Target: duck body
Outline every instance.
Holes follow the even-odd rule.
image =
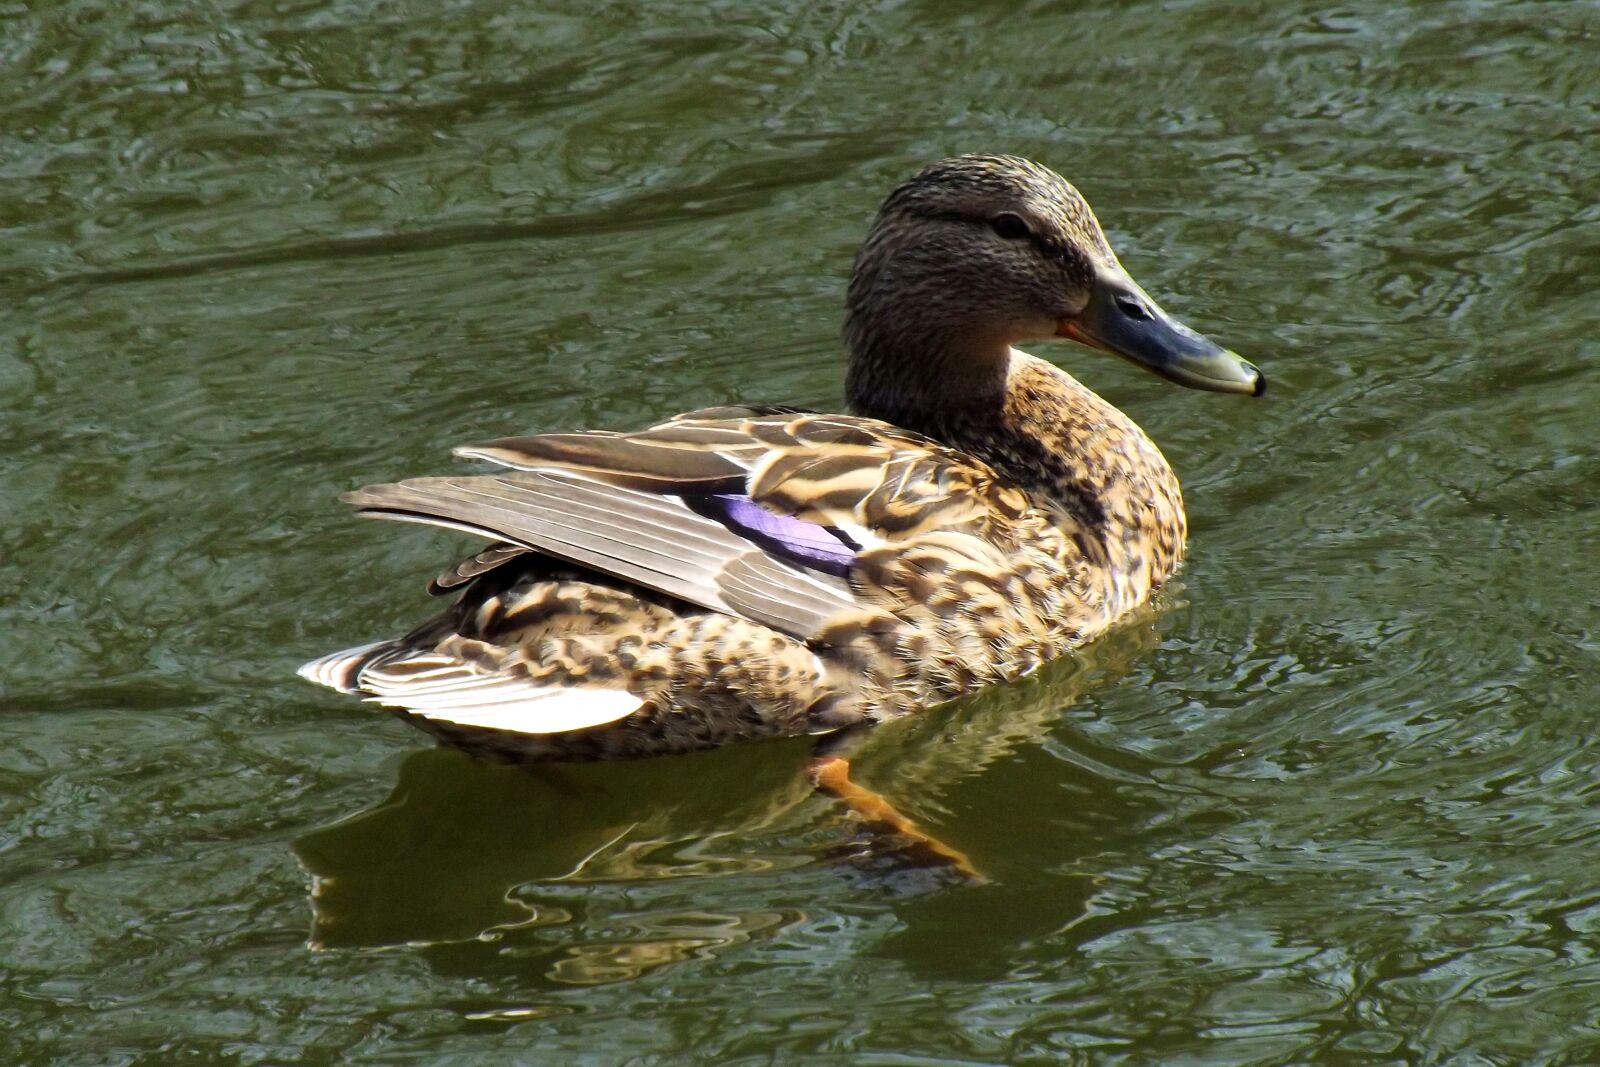
[[[935,164],[891,195],[855,265],[846,333],[851,349],[849,416],[760,407],[704,409],[631,433],[595,431],[503,439],[457,452],[504,467],[499,473],[414,479],[347,494],[362,514],[446,526],[489,538],[490,546],[434,579],[431,591],[457,599],[407,636],[327,656],[301,669],[305,678],[382,703],[443,742],[503,762],[635,758],[771,737],[831,733],[907,714],[1025,674],[1095,636],[1148,599],[1181,562],[1187,525],[1177,478],[1152,441],[1130,419],[1064,372],[1013,347],[1029,336],[1064,334],[1219,391],[1260,392],[1256,371],[1182,327],[1145,345],[1112,303],[1147,311],[1136,323],[1171,323],[1118,266],[1086,205],[1058,175],[1013,157],[964,157]]]

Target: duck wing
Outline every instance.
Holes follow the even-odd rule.
[[[447,589],[528,550],[543,552],[708,609],[758,622],[806,641],[818,638],[843,617],[855,618],[881,600],[882,580],[862,581],[860,560],[919,539],[943,541],[964,531],[981,536],[983,526],[1028,507],[1026,497],[980,463],[915,434],[875,420],[765,408],[722,408],[693,412],[634,433],[595,431],[508,438],[455,450],[459,456],[490,461],[510,469],[496,474],[423,478],[363,488],[343,497],[363,514],[470,531],[496,543],[434,582]]]

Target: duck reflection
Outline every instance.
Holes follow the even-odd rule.
[[[293,850],[312,878],[313,947],[330,948],[484,940],[516,929],[572,922],[571,909],[536,898],[533,887],[637,882],[771,869],[808,862],[805,855],[764,854],[741,846],[744,840],[808,796],[809,787],[795,772],[806,756],[803,743],[782,758],[753,759],[739,750],[622,765],[520,768],[483,765],[456,751],[441,748],[416,752],[403,762],[395,787],[382,803],[296,839]]]
[[[494,945],[498,956],[540,955],[547,980],[564,985],[627,980],[661,967],[719,953],[806,920],[802,908],[773,906],[795,895],[774,890],[769,873],[809,866],[810,877],[838,882],[841,857],[850,883],[878,881],[877,890],[907,872],[908,859],[813,789],[804,773],[812,745],[800,738],[630,763],[512,767],[483,765],[452,749],[421,750],[405,759],[390,795],[381,803],[296,839],[293,850],[311,877],[312,947],[322,949],[422,946]],[[849,747],[863,777],[923,824],[966,851],[985,872],[1009,867],[1005,853],[1016,848],[1017,819],[998,826],[994,803],[951,803],[961,784],[998,761],[1067,733],[1063,711],[1086,692],[1121,677],[1157,641],[1152,612],[1031,678],[986,692],[971,701],[871,730]],[[1065,771],[1097,792],[1139,768],[1117,767],[1070,741],[1051,745],[1051,756],[1067,753]],[[923,870],[894,884],[917,895],[965,888],[960,878]],[[1087,875],[1052,911],[1058,923],[1084,911],[1095,887]],[[1029,804],[1027,790],[1003,793],[1003,808]],[[1070,865],[1072,840],[1050,842]],[[755,896],[765,906],[750,909],[725,906]],[[756,879],[752,893],[729,888]]]

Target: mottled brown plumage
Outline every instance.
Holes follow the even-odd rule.
[[[308,678],[389,706],[443,741],[489,757],[509,760],[622,758],[680,751],[761,737],[825,733],[905,714],[1023,674],[1098,634],[1147,599],[1181,562],[1186,524],[1177,480],[1153,442],[1129,419],[1055,366],[1014,349],[1017,341],[1064,335],[1127,357],[1181,383],[1227,392],[1261,392],[1255,369],[1170,320],[1123,272],[1083,198],[1053,171],[1014,157],[962,157],[933,164],[889,196],[857,259],[848,297],[849,416],[770,408],[721,408],[689,413],[641,431],[557,433],[501,440],[458,453],[502,466],[501,473],[423,478],[348,493],[362,514],[448,526],[488,537],[493,544],[434,579],[432,591],[459,595],[447,611],[405,637],[322,658],[303,669]]]

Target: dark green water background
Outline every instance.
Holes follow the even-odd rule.
[[[1596,629],[1600,310],[1600,7],[1592,3],[1375,2],[571,4],[26,0],[0,3],[0,1051],[5,1063],[580,1063],[1589,1064],[1600,1062],[1600,639]],[[805,745],[767,745],[638,764],[517,773],[431,750],[406,726],[292,676],[307,656],[396,631],[428,609],[421,582],[467,543],[450,534],[354,521],[333,497],[362,482],[452,468],[449,445],[533,429],[635,425],[689,407],[745,400],[833,405],[841,399],[838,321],[848,260],[885,190],[929,159],[961,150],[1015,151],[1054,165],[1086,191],[1131,271],[1175,313],[1262,364],[1275,388],[1261,403],[1187,392],[1071,346],[1041,346],[1149,428],[1185,480],[1193,562],[1161,608],[1036,680],[876,733],[859,773],[971,855],[992,880],[982,887],[839,855],[861,845],[849,821],[800,782]]]

